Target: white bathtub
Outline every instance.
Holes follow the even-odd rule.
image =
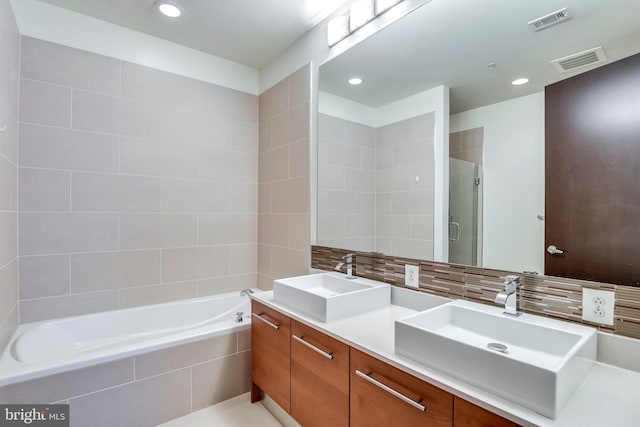
[[[235,292],[214,296],[64,318],[20,325],[0,358],[0,386],[85,367],[215,336],[227,334],[248,328],[250,324],[250,299]],[[244,312],[242,323],[236,321],[236,312]]]

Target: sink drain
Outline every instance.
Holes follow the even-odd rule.
[[[488,344],[487,343],[487,347],[492,350],[506,354],[508,354],[508,348],[506,345],[498,343],[493,342]]]

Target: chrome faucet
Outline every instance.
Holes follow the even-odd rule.
[[[249,295],[254,293],[255,292],[250,289],[244,289],[242,290],[241,290],[240,294],[241,298],[243,296],[249,296]]]
[[[495,303],[504,304],[505,309],[504,314],[519,317],[522,313],[519,309],[517,290],[519,284],[520,277],[516,275],[507,275],[505,278],[505,287],[503,291],[499,292],[495,299]]]
[[[235,321],[239,323],[242,322],[243,322],[243,311],[242,313],[241,311],[236,313],[236,319]]]
[[[351,253],[342,257],[342,258],[345,262],[339,262],[335,268],[336,271],[340,271],[340,269],[344,266],[346,262],[347,268],[347,274],[346,278],[349,279],[354,279],[357,277],[353,275],[353,259],[356,255],[352,253]]]

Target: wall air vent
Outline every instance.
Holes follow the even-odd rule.
[[[527,23],[535,31],[539,31],[545,29],[550,26],[557,24],[566,20],[569,18],[569,15],[566,8],[564,8],[557,11],[536,19]]]
[[[583,67],[590,66],[594,64],[605,62],[607,58],[604,51],[601,47],[597,47],[591,49],[551,61],[551,64],[561,73],[571,71]]]

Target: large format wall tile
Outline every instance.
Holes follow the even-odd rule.
[[[226,246],[212,246],[208,247],[181,248],[175,249],[164,249],[162,255],[162,277],[164,282],[174,282],[188,280],[208,278],[227,275],[229,274],[229,248]]]
[[[22,212],[19,219],[20,255],[33,255],[78,252],[113,250],[117,249],[118,243],[118,216],[114,214],[55,213],[32,213]]]
[[[196,178],[198,174],[198,149],[177,144],[161,143],[159,141],[134,138],[121,138],[120,151],[120,173],[182,178]]]
[[[227,183],[198,180],[188,180],[182,179],[164,178],[162,186],[162,207],[164,212],[200,212],[204,213],[223,212],[228,212],[229,187]]]
[[[25,168],[20,168],[19,177],[20,182],[19,195],[19,206],[20,211],[43,211],[50,212],[55,211],[66,212],[70,211],[71,205],[71,196],[70,192],[71,182],[71,173],[67,171]]]
[[[116,136],[90,132],[33,125],[29,124],[21,124],[19,149],[20,157],[20,167],[28,167],[103,172],[118,172],[118,159],[119,142]]]
[[[192,402],[194,410],[202,409],[246,392],[250,390],[250,351],[246,351],[228,356],[209,362],[197,365],[192,368],[193,372],[193,389]]]
[[[16,258],[18,222],[20,227],[20,273],[24,286],[20,290],[22,322],[181,299],[256,286],[257,256],[258,163],[258,97],[252,95],[143,66],[24,36],[22,64],[22,107],[19,122],[19,144],[8,144],[7,134],[18,135],[16,124],[0,135],[0,176],[3,183],[21,180],[20,193],[0,187],[0,229],[5,237],[0,243],[0,262]],[[292,149],[296,156],[302,156],[306,144],[300,141]],[[304,164],[295,167],[297,176],[304,179]],[[20,83],[16,61],[15,74],[16,86]],[[0,101],[0,113],[7,106]],[[2,212],[6,205],[14,211]],[[305,85],[299,78],[295,85]]]
[[[196,80],[159,70],[132,63],[122,62],[122,96],[145,101],[149,101],[153,103],[178,107],[191,110],[198,110],[199,106],[199,82]]]
[[[62,255],[26,256],[21,257],[19,262],[20,280],[20,299],[26,299],[40,298],[47,297],[65,295],[69,293],[70,285],[70,257],[67,253]]]
[[[48,298],[32,299],[24,299],[20,301],[20,311],[21,323],[25,323],[55,318],[93,313],[103,311],[113,310],[118,308],[118,291],[103,291],[98,292],[79,294],[73,294]]]
[[[155,284],[160,283],[160,270],[161,254],[160,250],[124,251],[100,253],[76,254],[71,255],[70,266],[70,292],[79,293]]]
[[[73,90],[73,127],[77,129],[114,134],[124,136],[147,138],[160,138],[160,108],[157,104],[82,91]]]
[[[74,172],[72,176],[71,194],[73,211],[116,212],[159,212],[161,201],[161,182],[159,178],[124,175],[101,174]]]
[[[151,249],[177,247],[188,247],[197,245],[197,216],[193,214],[150,214],[137,213],[133,214],[120,214],[120,249]]]
[[[71,88],[22,79],[20,90],[20,114],[19,118],[21,122],[37,124],[67,128],[71,126]]]
[[[17,231],[17,214],[14,212],[4,212],[0,211],[0,236],[3,236],[0,240],[0,266],[3,266],[14,259],[16,257],[17,239],[18,232]]]
[[[123,289],[119,289],[119,308],[125,308],[134,307],[152,304],[156,304],[190,298],[194,298],[198,296],[198,285],[197,281],[187,281],[183,282],[148,286],[142,286]]]
[[[23,78],[45,82],[97,92],[114,95],[120,95],[120,61],[107,57],[83,51],[68,48],[60,45],[29,37],[23,37],[21,49],[21,74]]]
[[[17,154],[17,123],[20,81],[19,71],[20,51],[20,37],[9,0],[0,0],[0,126],[4,128],[0,133],[0,350],[4,349],[19,322],[19,305],[17,243],[18,177]],[[38,115],[33,107],[34,117]],[[34,99],[30,99],[32,108]]]
[[[18,271],[17,260],[15,259],[0,269],[0,324],[4,322],[9,316],[16,305],[16,301],[18,300]]]
[[[134,362],[132,357],[64,373],[56,374],[0,388],[0,400],[4,403],[52,403],[73,396],[89,393],[98,390],[134,381]]]
[[[128,384],[124,386],[109,389],[69,400],[73,421],[73,425],[98,427],[127,426],[150,426],[159,424],[186,414],[191,411],[190,396],[190,369],[182,369],[167,374]],[[108,407],[108,416],[104,411]]]
[[[309,265],[309,248],[302,245],[309,239],[309,209],[310,195],[309,184],[310,168],[309,164],[310,82],[310,66],[306,65],[265,92],[259,98],[260,120],[258,132],[259,141],[258,146],[258,242],[256,258],[258,275],[258,287],[271,290],[273,279],[307,273]]]

